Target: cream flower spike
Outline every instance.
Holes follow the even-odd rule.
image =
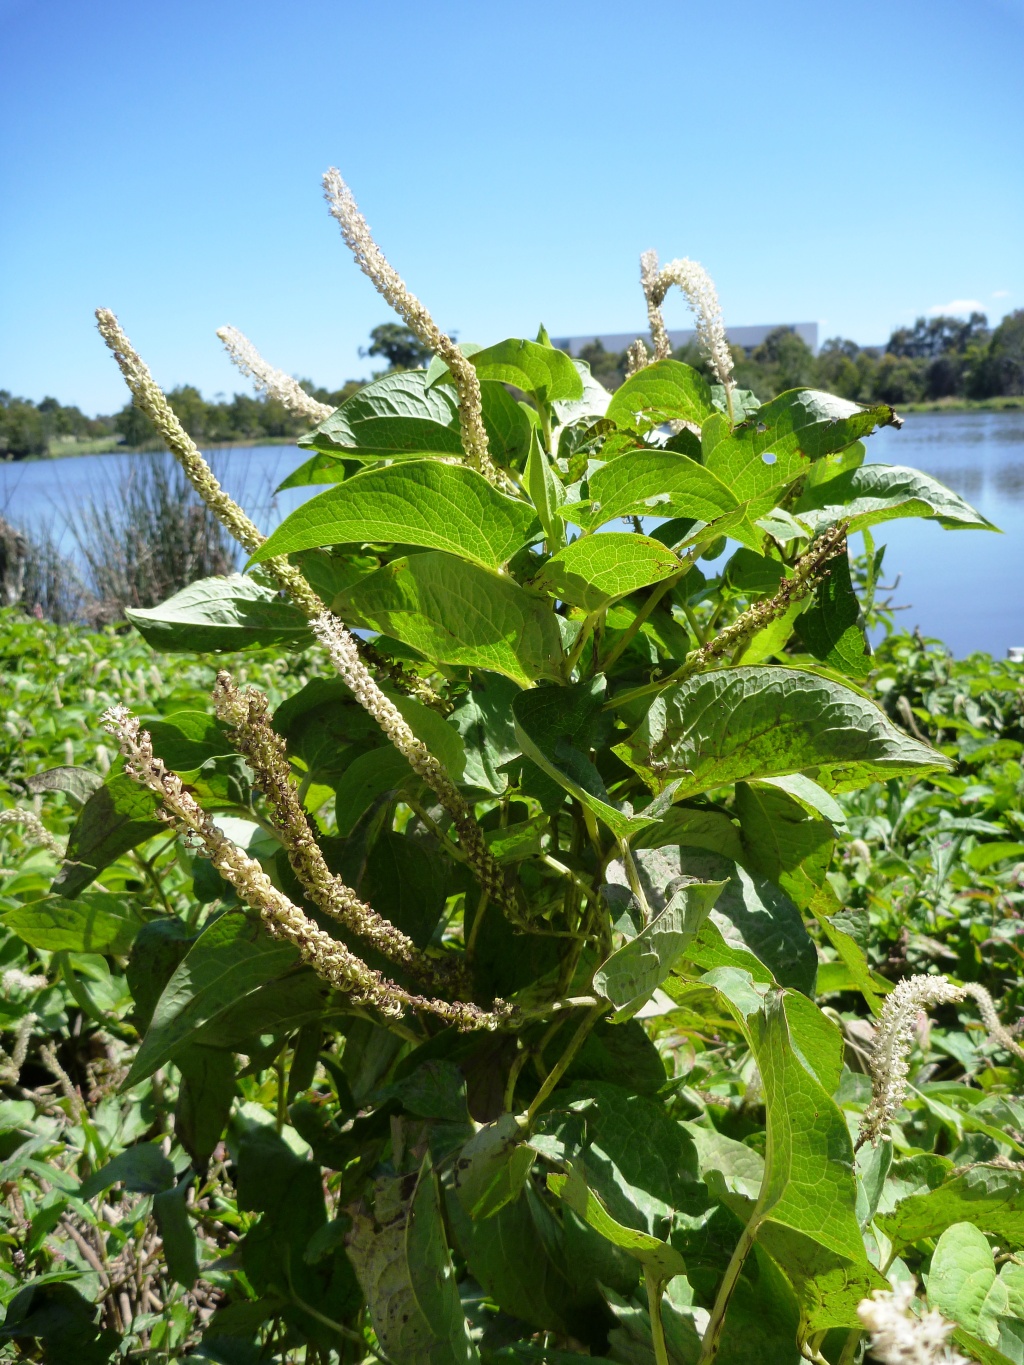
[[[861,1301],[857,1310],[859,1318],[870,1334],[871,1354],[884,1365],[969,1365],[968,1361],[950,1346],[948,1339],[956,1325],[946,1320],[937,1310],[930,1309],[920,1317],[914,1315],[911,1306],[916,1290],[915,1281],[902,1281],[889,1290],[875,1290],[870,1298]]]
[[[407,287],[380,249],[348,186],[337,169],[331,166],[323,176],[324,197],[358,266],[415,335],[447,365],[457,389],[461,437],[467,463],[498,486],[504,486],[507,481],[491,460],[487,435],[483,422],[480,384],[475,369],[452,338],[440,330],[425,306]]]
[[[321,403],[306,393],[295,379],[269,364],[246,336],[233,326],[225,326],[217,329],[217,335],[224,345],[231,360],[242,373],[253,380],[255,388],[269,397],[275,398],[291,411],[319,423],[332,413],[333,407]]]
[[[661,311],[661,305],[670,287],[675,284],[684,294],[695,316],[698,343],[718,380],[729,394],[734,385],[732,356],[727,339],[720,304],[713,281],[702,265],[687,258],[674,259],[659,269],[657,251],[649,250],[641,254],[641,282],[647,302],[649,320],[656,360],[670,358],[671,345]]]

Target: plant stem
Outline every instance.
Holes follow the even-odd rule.
[[[602,1000],[587,1012],[562,1055],[549,1072],[526,1113],[526,1126],[527,1130],[531,1127],[538,1112],[556,1086],[575,1056],[593,1025],[609,1008],[608,1002]]]
[[[687,563],[682,569],[660,583],[649,594],[646,601],[606,656],[597,666],[597,671],[606,673],[629,645],[641,627],[645,623],[666,594],[682,579],[693,565]]]
[[[669,1360],[661,1311],[661,1302],[664,1286],[664,1282],[654,1277],[649,1269],[645,1269],[644,1276],[648,1300],[654,1354],[656,1365],[669,1365]]]
[[[605,608],[601,609],[587,616],[582,625],[576,641],[565,661],[563,668],[566,679],[570,678],[573,671],[579,661],[596,624]]]
[[[703,1340],[697,1365],[710,1365],[719,1350],[721,1332],[728,1307],[747,1256],[752,1249],[762,1216],[756,1211],[745,1226],[728,1265],[717,1295]]]

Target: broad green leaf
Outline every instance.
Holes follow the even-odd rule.
[[[441,1213],[437,1182],[428,1154],[415,1177],[384,1177],[375,1184],[373,1212],[356,1212],[346,1247],[364,1293],[373,1327],[384,1353],[397,1365],[472,1365],[480,1359],[463,1314]]]
[[[252,647],[305,644],[311,638],[308,623],[302,613],[273,588],[239,574],[199,580],[178,592],[157,607],[126,609],[125,615],[153,648],[168,652],[236,650]]]
[[[830,821],[809,814],[804,805],[787,792],[769,783],[737,783],[733,810],[740,822],[744,852],[741,856],[750,868],[778,884],[801,909],[806,909],[827,877],[835,843],[835,830]]]
[[[740,667],[719,670],[667,688],[654,701],[640,727],[614,750],[657,791],[678,778],[677,800],[739,780],[764,779],[800,771],[833,793],[847,791],[892,777],[917,775],[950,767],[948,758],[897,730],[876,705],[839,684],[813,674],[782,668]]]
[[[0,1330],[0,1341],[16,1341],[19,1358],[31,1358],[30,1352],[51,1365],[107,1365],[119,1349],[123,1338],[114,1329],[97,1327],[95,1304],[70,1284],[53,1280],[54,1272],[34,1278],[10,1298],[4,1322]],[[66,1280],[70,1274],[67,1270],[55,1274]]]
[[[594,988],[615,1006],[614,1022],[623,1022],[636,1013],[665,980],[677,962],[685,953],[725,886],[725,881],[712,882],[693,882],[679,889],[660,913],[634,937],[610,955],[594,975]]]
[[[480,379],[509,384],[535,396],[540,402],[550,403],[556,400],[577,400],[583,397],[583,382],[571,358],[563,352],[528,340],[509,339],[473,353],[470,359]]]
[[[468,1127],[470,1123],[467,1105],[466,1080],[454,1062],[443,1059],[432,1059],[415,1065],[412,1071],[378,1091],[374,1098],[375,1102],[383,1103],[388,1099],[397,1099],[406,1112],[424,1118],[438,1119]],[[410,1065],[417,1060],[414,1053]]]
[[[867,1260],[856,1216],[856,1181],[854,1176],[852,1143],[845,1120],[822,1084],[797,1057],[782,995],[774,992],[750,1026],[753,1048],[765,1088],[767,1127],[765,1178],[758,1199],[759,1217],[801,1232],[856,1264]]]
[[[562,1200],[580,1217],[605,1238],[637,1259],[656,1282],[663,1283],[686,1272],[686,1264],[682,1256],[669,1244],[646,1233],[627,1227],[613,1219],[599,1199],[588,1186],[578,1167],[573,1163],[567,1175],[548,1173],[547,1188]]]
[[[459,1201],[468,1215],[475,1220],[489,1218],[520,1195],[535,1159],[535,1152],[523,1142],[524,1132],[521,1122],[513,1114],[503,1114],[493,1123],[483,1126],[460,1150],[454,1161],[454,1188]]]
[[[595,530],[607,522],[626,515],[693,518],[705,522],[712,522],[739,509],[739,500],[725,483],[703,466],[685,455],[650,448],[628,452],[601,466],[587,479],[588,500],[562,507],[559,512],[565,519],[589,531]]]
[[[728,936],[731,943],[748,948],[769,970],[779,984],[807,994],[813,990],[817,961],[816,952],[796,905],[775,883],[717,854],[681,847],[679,867],[682,874],[725,883],[714,905],[716,922],[720,925],[724,917],[735,931]]]
[[[261,925],[239,914],[227,914],[214,921],[196,940],[166,985],[125,1084],[127,1088],[140,1082],[173,1057],[179,1048],[267,982],[286,973],[298,963],[298,952],[290,945],[271,938]]]
[[[732,429],[726,416],[715,414],[702,427],[702,444],[705,466],[720,477],[740,500],[753,499],[776,487],[794,482],[816,460],[843,449],[879,426],[891,424],[897,420],[893,409],[883,404],[867,408],[823,392],[797,389],[782,394],[762,406],[742,423]]]
[[[229,1051],[198,1045],[180,1048],[176,1053],[176,1063],[182,1075],[174,1115],[174,1135],[189,1155],[196,1170],[203,1172],[226,1128],[235,1093],[235,1060]]]
[[[469,1272],[501,1310],[539,1329],[555,1331],[585,1340],[604,1316],[603,1301],[596,1285],[583,1286],[576,1281],[567,1251],[567,1232],[530,1181],[526,1181],[520,1198],[502,1206],[492,1217],[474,1220],[466,1213],[453,1190],[449,1190],[445,1205],[458,1249],[468,1264]]]
[[[642,535],[612,532],[579,538],[550,558],[532,581],[532,585],[550,593],[553,597],[584,609],[589,613],[597,611],[615,599],[679,573],[683,566],[676,555],[659,542]]]
[[[599,816],[618,837],[624,838],[653,824],[653,818],[633,814],[617,806],[609,795],[602,779],[590,756],[591,751],[606,742],[607,718],[603,712],[605,680],[599,677],[572,686],[533,688],[522,692],[513,700],[512,707],[516,736],[524,753],[561,786]]]
[[[359,457],[398,457],[432,452],[451,455],[462,455],[456,400],[450,390],[428,387],[426,371],[403,371],[386,375],[356,392],[310,433],[299,440],[300,446],[328,452],[358,453]]]
[[[852,586],[848,555],[843,553],[830,560],[825,576],[817,584],[812,604],[795,619],[796,629],[808,651],[837,671],[857,680],[866,678],[872,667],[863,628],[860,623],[860,604]]]
[[[174,1168],[158,1143],[144,1143],[126,1149],[86,1179],[78,1191],[79,1198],[88,1201],[117,1183],[123,1182],[126,1189],[137,1193],[152,1194],[171,1188],[174,1183]]]
[[[136,896],[93,891],[81,894],[75,899],[51,896],[10,909],[0,916],[0,922],[30,946],[52,952],[62,951],[122,954],[127,952],[147,917],[140,907]]]
[[[464,748],[463,781],[468,785],[500,796],[508,786],[508,774],[500,769],[521,752],[516,736],[511,707],[519,689],[509,680],[497,675],[486,675],[473,681],[473,685],[458,702],[450,718],[450,723],[462,737]]]
[[[165,831],[168,826],[155,818],[158,805],[155,795],[121,771],[110,775],[105,782],[90,795],[80,810],[68,839],[64,864],[51,889],[66,898],[73,898],[94,880],[110,863],[156,834]]]
[[[482,415],[491,455],[503,467],[519,469],[523,468],[531,450],[534,429],[533,424],[524,408],[499,381],[483,379],[481,383]]]
[[[1020,1169],[980,1164],[925,1193],[912,1195],[900,1201],[891,1212],[878,1215],[877,1222],[889,1238],[899,1247],[938,1236],[954,1223],[968,1223],[998,1238],[1001,1244],[1024,1248],[1024,1173]]]
[[[638,835],[632,844],[636,849],[656,849],[671,845],[701,849],[721,854],[734,862],[743,861],[744,852],[737,825],[725,811],[673,805],[662,819]]]
[[[90,795],[103,785],[102,775],[90,768],[66,765],[49,769],[23,778],[24,784],[28,791],[34,794],[49,791],[63,792],[69,796],[74,804],[82,806]]]
[[[617,389],[607,410],[607,417],[621,427],[642,433],[672,420],[688,421],[699,426],[714,412],[710,388],[703,377],[691,367],[675,360],[667,359],[655,362],[636,373]]]
[[[161,1239],[167,1271],[170,1278],[187,1289],[191,1288],[199,1274],[195,1232],[185,1203],[193,1183],[190,1173],[177,1187],[161,1191],[154,1196],[153,1213]]]
[[[906,467],[871,464],[856,468],[822,484],[807,488],[792,510],[815,533],[841,520],[848,521],[850,533],[893,519],[916,517],[936,520],[947,529],[975,528],[993,530],[997,528],[956,494],[928,475]]]
[[[318,452],[300,465],[275,488],[275,494],[292,488],[314,486],[339,483],[362,469],[361,463],[354,460],[345,460],[336,455],[332,455],[325,452]]]
[[[252,557],[252,563],[314,547],[374,541],[401,543],[448,551],[489,569],[497,569],[541,530],[531,505],[499,493],[483,476],[463,466],[418,459],[366,471],[306,502],[289,515]]]
[[[543,1153],[558,1161],[581,1160],[588,1184],[616,1222],[664,1238],[677,1215],[697,1215],[706,1209],[706,1194],[697,1174],[697,1155],[691,1139],[666,1109],[660,1098],[635,1094],[624,1086],[591,1080],[579,1081],[554,1093],[548,1111],[539,1118],[531,1143]]]
[[[365,578],[338,599],[335,606],[343,618],[395,637],[432,661],[493,670],[527,686],[538,678],[560,678],[562,653],[560,632],[550,604],[507,578],[441,552],[432,551],[395,560]]]
[[[958,1222],[947,1228],[939,1238],[932,1256],[928,1282],[928,1300],[930,1305],[994,1348],[1000,1344],[1000,1318],[1024,1320],[1024,1267],[1011,1262],[1005,1263],[997,1276],[993,1252],[986,1237],[972,1222]]]
[[[554,400],[552,406],[559,425],[564,428],[575,423],[585,422],[590,424],[605,417],[612,395],[592,374],[589,364],[585,361],[573,357],[573,364],[579,374],[583,387],[583,392],[581,398],[566,400]]]

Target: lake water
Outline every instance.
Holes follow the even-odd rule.
[[[1001,529],[1002,535],[977,531],[946,532],[935,523],[910,520],[884,524],[876,530],[876,541],[887,545],[883,583],[898,582],[890,597],[905,608],[897,617],[901,625],[944,640],[958,657],[982,649],[1002,658],[1010,646],[1024,645],[1024,604],[1020,588],[1024,570],[1024,411],[956,414],[911,414],[900,431],[885,428],[867,442],[871,462],[907,465],[928,472],[965,498]],[[47,525],[59,531],[82,505],[92,499],[114,498],[139,458],[171,458],[111,454],[16,464],[0,464],[0,511],[17,525]],[[304,457],[294,446],[219,449],[210,456],[219,479],[267,532],[318,488],[300,489],[273,496],[273,489]]]

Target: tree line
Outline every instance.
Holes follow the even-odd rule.
[[[1024,395],[1024,309],[1007,315],[997,327],[990,329],[985,314],[975,312],[966,320],[954,317],[918,318],[913,327],[894,330],[885,347],[863,347],[839,336],[826,340],[816,357],[803,339],[788,327],[779,327],[749,353],[737,346],[733,350],[737,385],[752,390],[762,402],[796,386],[821,388],[855,401],[898,404],[954,398],[983,400],[995,397]],[[580,358],[589,362],[593,374],[607,387],[616,389],[626,376],[626,353],[607,351],[597,339],[579,351]],[[713,377],[694,343],[675,350],[675,357]]]
[[[764,401],[791,387],[822,387],[854,401],[900,404],[954,398],[981,399],[1024,395],[1024,309],[1010,313],[992,330],[985,315],[975,312],[966,320],[953,317],[919,318],[912,327],[895,330],[884,348],[863,346],[838,336],[825,341],[817,357],[797,334],[787,327],[777,328],[749,354],[737,347],[734,351],[737,383]],[[36,403],[0,389],[0,459],[14,460],[51,453],[62,444],[109,438],[130,449],[158,448],[162,443],[148,418],[130,403],[115,414],[90,417],[50,396]],[[210,401],[194,385],[183,385],[168,392],[169,401],[189,434],[200,444],[289,439],[299,436],[309,424],[271,397],[236,394],[230,399]],[[385,359],[389,370],[415,368],[430,359],[423,345],[403,326],[387,322],[371,330],[371,344],[360,355]],[[599,381],[612,390],[625,379],[627,353],[607,351],[597,339],[579,352]],[[351,379],[337,389],[328,389],[303,379],[302,386],[319,401],[336,407],[367,381]],[[703,371],[706,366],[694,343],[676,350],[675,357]]]

